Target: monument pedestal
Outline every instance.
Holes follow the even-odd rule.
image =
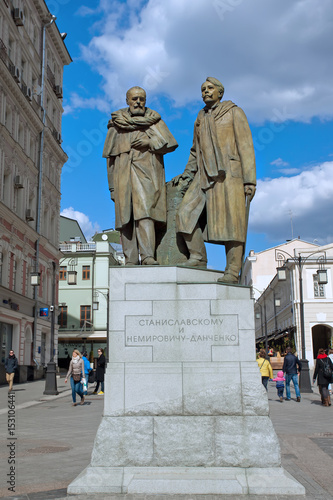
[[[139,267],[111,268],[109,361],[106,373],[104,414],[94,442],[91,463],[68,487],[68,493],[207,494],[269,494],[298,495],[305,494],[304,488],[282,469],[278,439],[268,415],[268,402],[255,358],[253,305],[248,287],[218,284],[216,280],[221,274],[217,272],[177,267]]]

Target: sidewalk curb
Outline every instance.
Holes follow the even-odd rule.
[[[22,409],[41,404],[48,401],[52,401],[60,398],[65,397],[71,394],[71,389],[65,389],[67,390],[61,392],[57,395],[47,395],[43,396],[38,400],[34,400],[26,402],[16,406],[16,410]],[[5,409],[0,409],[0,415],[5,414],[8,412],[8,408],[3,408]]]

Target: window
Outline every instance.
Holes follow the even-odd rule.
[[[325,296],[325,285],[321,284],[318,283],[318,275],[316,274],[314,275],[313,276],[313,280],[314,294],[314,298],[324,298]]]
[[[84,306],[80,306],[80,325],[81,329],[83,327],[90,328],[91,324],[91,306],[89,305],[82,305]]]
[[[8,54],[9,58],[13,63],[15,58],[14,51],[14,43],[13,39],[9,37],[8,44]]]
[[[30,142],[30,159],[31,157],[32,161],[35,161],[35,154],[36,142],[33,137],[32,139],[31,137]]]
[[[59,280],[67,280],[67,266],[60,266],[59,273]]]
[[[5,204],[9,207],[11,208],[11,198],[13,190],[12,188],[11,190],[11,176],[9,172],[5,172],[4,174],[3,181],[3,188],[2,199]]]
[[[10,133],[12,133],[12,111],[9,105],[7,103],[6,107],[5,116],[5,126]]]
[[[0,343],[1,363],[4,364],[5,362],[6,357],[8,357],[9,353],[9,352],[12,348],[13,326],[10,324],[0,322]]]
[[[38,51],[39,45],[39,36],[38,29],[36,25],[34,25],[33,30],[33,43],[36,50]]]
[[[22,123],[19,124],[18,133],[18,141],[21,147],[24,149],[25,143],[25,129]]]
[[[60,313],[58,319],[58,323],[60,328],[67,328],[67,306],[60,306]]]
[[[13,254],[12,255],[12,290],[16,291],[17,279],[17,271],[18,265],[17,267],[17,262]]]
[[[23,59],[21,59],[21,80],[23,80],[23,82],[26,82],[27,75],[26,72],[27,74],[26,61]]]
[[[83,266],[82,269],[82,280],[90,280],[90,266]]]

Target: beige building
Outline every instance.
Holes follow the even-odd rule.
[[[304,321],[305,355],[311,369],[320,347],[327,348],[332,345],[333,319],[333,285],[332,281],[333,259],[333,243],[324,246],[320,246],[297,239],[286,243],[258,253],[251,251],[246,260],[243,276],[243,283],[252,286],[254,299],[256,336],[257,346],[264,345],[267,337],[268,346],[282,349],[288,344],[294,344],[299,356],[302,357],[302,319]],[[326,270],[327,283],[321,283],[319,271]],[[280,274],[276,270],[284,266],[284,280],[280,280]]]
[[[10,348],[14,349],[20,365],[19,378],[23,380],[41,376],[45,365],[56,351],[57,337],[57,326],[54,320],[54,310],[56,306],[59,251],[60,174],[67,157],[61,146],[62,92],[63,68],[70,63],[71,59],[54,19],[43,0],[3,0],[0,4],[0,322],[1,357],[0,362],[0,382],[4,376],[4,361]],[[41,282],[39,286],[31,286],[34,279]]]

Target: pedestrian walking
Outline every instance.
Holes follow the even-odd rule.
[[[313,384],[316,379],[321,397],[321,401],[323,406],[331,406],[331,401],[328,388],[329,385],[332,380],[333,364],[330,358],[326,354],[324,348],[319,348],[317,357],[315,369],[313,377]]]
[[[284,372],[286,381],[286,400],[289,401],[291,400],[290,388],[290,384],[292,380],[295,390],[297,403],[301,401],[301,396],[298,381],[298,375],[301,371],[302,367],[300,362],[297,356],[293,354],[291,347],[287,347],[282,370]]]
[[[333,364],[333,349],[329,349],[328,352],[328,356],[331,360]],[[332,393],[332,385],[333,385],[331,382],[328,387],[329,393],[330,396]],[[333,380],[332,381],[333,383]]]
[[[280,400],[280,402],[283,402],[284,385],[285,379],[283,371],[278,371],[277,376],[277,377],[272,380],[275,382],[276,382],[276,387],[278,396]]]
[[[87,394],[89,373],[90,373],[92,369],[91,368],[90,363],[87,357],[87,351],[83,351],[82,354],[82,359],[84,363],[84,375],[83,392],[85,395]]]
[[[266,350],[264,349],[260,349],[259,353],[259,357],[257,360],[258,365],[260,370],[262,381],[262,383],[267,391],[268,380],[273,378],[273,372],[272,367],[270,363],[266,358]]]
[[[104,352],[102,348],[101,348],[99,349],[98,350],[98,355],[96,373],[96,385],[93,394],[104,395],[104,384],[105,364],[106,360],[105,359]],[[98,392],[99,386],[101,383],[101,390],[102,391]]]
[[[67,383],[68,376],[72,376],[70,380],[72,392],[72,399],[73,401],[72,406],[77,406],[76,399],[76,393],[80,396],[81,400],[80,404],[83,405],[85,400],[83,392],[83,388],[81,382],[82,376],[83,378],[85,373],[84,370],[84,363],[82,359],[79,351],[75,349],[73,352],[71,361],[70,363],[68,372],[65,379],[65,383]]]
[[[13,350],[10,350],[8,356],[5,360],[5,364],[6,380],[9,385],[8,393],[12,391],[14,376],[15,376],[15,372],[18,366],[18,361]]]

